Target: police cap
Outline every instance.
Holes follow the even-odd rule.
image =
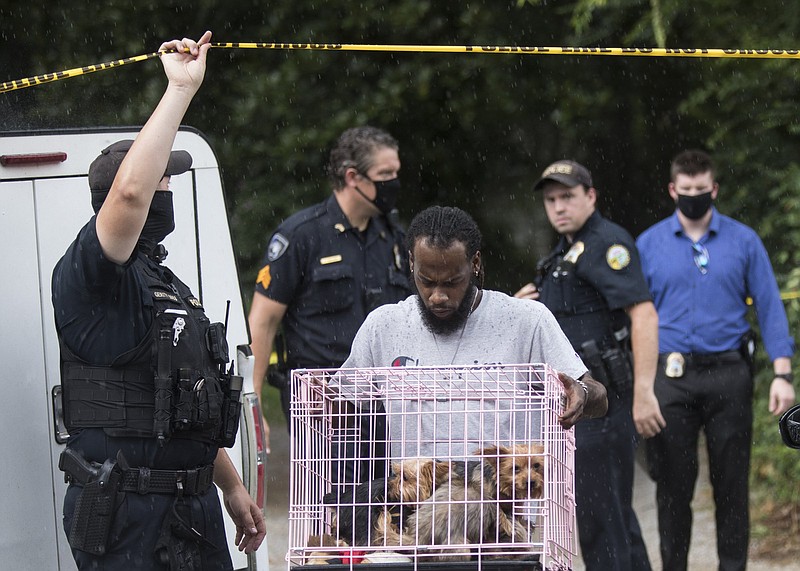
[[[553,181],[571,187],[582,185],[587,189],[593,186],[590,171],[580,164],[574,161],[568,160],[560,160],[553,163],[546,168],[539,179],[534,186],[534,191],[539,190],[549,181]]]
[[[106,191],[110,189],[121,163],[134,142],[133,140],[122,140],[114,143],[102,150],[100,154],[90,165],[88,175],[89,188],[94,191]],[[185,150],[171,151],[164,176],[171,176],[181,174],[189,170],[192,164],[192,156]]]

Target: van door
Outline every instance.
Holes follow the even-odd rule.
[[[33,181],[19,181],[3,184],[0,196],[0,243],[4,270],[0,285],[0,303],[2,307],[2,333],[0,337],[0,361],[3,365],[0,378],[3,394],[0,398],[0,425],[3,434],[2,453],[4,460],[0,465],[0,479],[4,488],[0,498],[0,550],[4,567],[11,569],[52,569],[59,558],[59,548],[61,512],[55,491],[64,488],[63,476],[56,485],[54,480],[52,447],[53,436],[48,404],[51,384],[46,373],[45,341],[43,324],[47,318],[42,302],[34,186]],[[68,565],[61,569],[75,569],[70,555]]]
[[[66,488],[57,460],[64,447],[62,435],[58,435],[57,401],[52,394],[60,388],[59,353],[51,300],[51,270],[92,214],[86,171],[98,152],[116,140],[135,137],[136,130],[105,129],[35,134],[0,134],[0,254],[5,270],[0,285],[0,308],[3,319],[0,340],[0,362],[5,366],[0,378],[6,392],[0,399],[0,428],[5,436],[0,451],[5,460],[0,465],[0,480],[8,486],[0,496],[0,566],[18,569],[51,569],[72,570],[76,568],[61,524],[63,498]],[[206,140],[195,130],[181,129],[174,146],[189,151],[194,160],[192,170],[171,180],[177,228],[164,242],[166,250],[175,252],[165,262],[200,298],[211,321],[227,321],[231,360],[236,358],[236,346],[249,344],[217,160]],[[227,451],[254,496],[263,496],[264,478],[256,479],[253,474],[263,475],[265,457],[257,450],[243,449],[243,443],[256,441],[253,417],[261,417],[251,409],[243,416],[243,428],[235,446]],[[235,527],[226,514],[225,523],[234,569],[268,569],[266,541],[255,556],[244,555],[234,547]],[[3,165],[3,157],[65,152],[65,160],[43,164]],[[251,377],[245,380],[243,401],[256,404]]]

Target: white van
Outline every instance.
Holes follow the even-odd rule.
[[[87,178],[88,166],[102,149],[116,140],[136,138],[137,128],[93,129],[0,133],[0,257],[3,269],[0,284],[0,392],[0,439],[0,565],[3,569],[70,570],[76,569],[62,526],[62,501],[67,486],[57,464],[67,436],[61,419],[59,353],[51,300],[51,274],[55,264],[92,214]],[[177,228],[164,243],[170,254],[165,262],[201,300],[211,321],[224,322],[229,301],[228,346],[237,348],[238,372],[244,376],[242,419],[236,445],[228,451],[253,497],[265,508],[266,460],[264,430],[252,380],[252,364],[243,305],[228,224],[219,167],[214,152],[202,134],[190,128],[180,128],[174,148],[187,150],[194,158],[190,172],[172,178]],[[234,569],[269,570],[266,540],[255,555],[245,556],[232,545],[236,529],[225,515]]]

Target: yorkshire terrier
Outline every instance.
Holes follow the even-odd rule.
[[[323,496],[323,502],[328,505],[335,511],[334,522],[334,533],[341,539],[346,541],[351,545],[368,545],[372,544],[378,518],[387,509],[395,520],[402,523],[418,503],[426,500],[431,497],[437,485],[448,481],[451,463],[425,458],[402,460],[392,463],[390,476],[386,478],[378,478],[353,486],[349,486],[345,492],[338,496],[333,491]]]
[[[430,561],[469,561],[472,555],[466,546],[487,543],[509,543],[509,554],[514,551],[513,544],[529,542],[529,526],[513,514],[515,505],[530,499],[542,499],[544,482],[544,451],[541,445],[515,445],[510,447],[494,446],[475,451],[481,460],[451,464],[447,481],[436,487],[430,498],[419,503],[416,512],[409,517],[403,531],[386,515],[378,518],[373,545],[400,546],[424,546],[424,552],[431,554]],[[497,558],[499,549],[487,551]],[[529,552],[522,555],[529,558]]]

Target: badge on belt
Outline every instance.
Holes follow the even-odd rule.
[[[679,378],[683,376],[685,371],[685,360],[683,355],[678,352],[673,352],[668,355],[666,359],[665,370],[665,375],[670,378]]]

